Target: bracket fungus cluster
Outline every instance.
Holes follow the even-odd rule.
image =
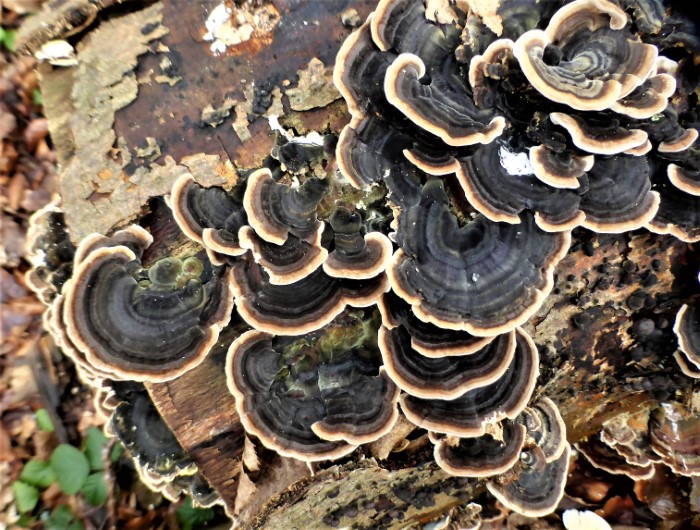
[[[177,178],[166,201],[179,228],[196,246],[196,255],[154,259],[146,253],[154,237],[140,226],[85,238],[74,251],[71,279],[60,281],[47,321],[58,343],[76,363],[83,379],[100,388],[116,388],[125,381],[165,383],[193,369],[216,347],[227,356],[221,367],[245,433],[280,455],[310,462],[340,458],[390,433],[401,414],[432,443],[435,462],[452,476],[485,478],[488,491],[506,507],[529,517],[552,513],[563,496],[571,452],[557,404],[543,396],[531,403],[540,371],[538,347],[522,326],[538,311],[553,288],[555,269],[569,249],[575,227],[612,234],[643,228],[690,242],[700,241],[700,151],[689,97],[673,104],[684,66],[664,56],[643,31],[634,31],[626,12],[611,0],[575,0],[571,2],[498,1],[495,18],[487,22],[469,8],[470,1],[446,2],[439,18],[417,0],[380,0],[376,11],[341,46],[333,77],[352,117],[338,139],[334,158],[340,173],[359,193],[334,176],[317,177],[271,160],[227,187],[203,186],[189,173]],[[610,459],[638,478],[653,472],[654,448],[681,444],[669,431],[663,417],[651,442],[605,435],[578,447],[596,466]],[[675,324],[680,350],[676,357],[685,374],[700,375],[697,309],[684,305]],[[148,404],[141,387],[128,390],[130,406],[119,392],[104,391],[100,404],[118,437],[128,439],[119,419]],[[234,319],[241,327],[223,339],[221,331]],[[177,466],[180,481],[195,475]],[[698,465],[690,456],[683,465]]]

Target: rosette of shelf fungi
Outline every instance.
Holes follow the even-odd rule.
[[[673,329],[677,337],[679,350],[673,355],[684,373],[690,377],[696,378],[700,378],[700,313],[695,305],[684,304],[678,311]]]
[[[387,270],[392,289],[412,306],[417,318],[442,328],[466,331],[478,336],[494,336],[511,330],[526,321],[539,307],[552,288],[554,268],[569,249],[570,232],[547,233],[538,228],[531,213],[522,215],[520,224],[495,223],[480,216],[459,227],[456,214],[451,210],[441,181],[431,179],[423,188],[420,202],[399,214],[396,241],[401,248],[395,253]]]
[[[461,72],[462,66],[456,60],[454,51],[460,44],[461,29],[455,24],[438,25],[426,17],[426,9],[423,3],[404,0],[380,1],[374,15],[345,41],[338,54],[334,74],[334,81],[348,105],[353,120],[341,133],[337,149],[337,159],[342,173],[358,188],[379,180],[396,181],[400,173],[411,173],[410,169],[396,168],[394,164],[405,165],[407,158],[395,155],[402,150],[411,162],[433,174],[446,174],[454,171],[454,154],[465,153],[464,146],[489,142],[502,133],[506,121],[493,110],[478,108],[469,95],[470,91]],[[376,171],[375,157],[383,151],[387,157],[396,159],[382,172]],[[398,180],[395,193],[408,183]],[[370,154],[371,162],[366,161],[362,151]]]
[[[644,157],[621,155],[596,158],[594,162],[588,160],[580,167],[587,170],[577,175],[577,189],[552,187],[537,176],[537,171],[554,171],[555,164],[565,160],[549,155],[550,151],[541,146],[533,155],[525,150],[516,150],[500,139],[490,144],[483,146],[472,156],[461,159],[457,177],[470,203],[482,214],[493,221],[517,224],[521,222],[520,215],[527,210],[536,212],[535,220],[539,227],[549,232],[569,230],[580,225],[598,232],[619,232],[640,228],[652,219],[658,210],[659,198],[657,192],[652,192],[648,165]],[[569,165],[577,165],[571,156],[568,161]],[[534,168],[530,160],[535,160],[538,170]]]
[[[510,509],[530,517],[539,517],[554,511],[563,497],[568,471],[571,452],[570,446],[566,439],[566,428],[557,406],[549,398],[543,397],[531,406],[525,409],[516,421],[525,427],[527,434],[526,439],[513,466],[504,473],[490,479],[487,483],[488,490],[503,504]]]
[[[113,379],[160,382],[175,378],[198,365],[216,342],[220,330],[228,323],[233,307],[233,294],[230,288],[230,271],[211,266],[207,260],[202,261],[194,257],[184,259],[164,258],[144,269],[141,263],[142,252],[151,244],[150,234],[138,227],[132,227],[109,238],[97,235],[86,237],[76,251],[74,275],[63,291],[61,318],[67,337],[89,366]]]
[[[512,360],[500,377],[490,382],[472,388],[457,397],[444,395],[440,397],[427,398],[415,396],[409,393],[402,394],[400,399],[402,410],[409,421],[422,428],[435,432],[463,438],[477,437],[486,434],[491,425],[502,420],[516,418],[524,409],[534,389],[539,371],[539,356],[535,345],[527,333],[519,328],[512,332],[515,336],[515,349]],[[497,339],[490,344],[497,344],[501,341]],[[448,360],[459,359],[455,357]]]
[[[381,367],[381,358],[375,343],[376,323],[360,313],[347,313],[327,326],[313,333],[290,337],[276,336],[255,330],[244,333],[231,344],[226,363],[226,371],[229,388],[235,397],[237,411],[247,432],[256,436],[266,446],[282,455],[308,461],[335,459],[351,453],[358,445],[371,442],[390,431],[398,416],[397,402],[399,390]]]

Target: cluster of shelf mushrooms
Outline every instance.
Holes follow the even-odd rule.
[[[494,14],[478,13],[468,0],[425,3],[413,0],[381,0],[373,15],[341,46],[333,76],[353,118],[337,140],[336,161],[341,174],[356,188],[383,190],[378,199],[354,202],[331,196],[330,178],[299,177],[276,163],[248,174],[229,189],[200,186],[190,174],[176,181],[167,202],[182,233],[205,249],[195,257],[159,259],[146,270],[141,261],[152,243],[152,236],[140,226],[86,238],[74,249],[61,241],[61,257],[42,256],[31,281],[51,305],[46,322],[62,349],[74,360],[83,379],[98,387],[98,408],[112,417],[111,430],[124,439],[118,418],[132,412],[118,409],[124,395],[139,396],[139,382],[164,382],[185,374],[218,348],[244,431],[279,454],[312,462],[340,458],[390,432],[401,411],[411,423],[428,431],[437,464],[452,475],[486,478],[488,490],[508,508],[533,517],[554,511],[563,493],[571,451],[557,406],[545,396],[530,404],[539,372],[539,355],[532,338],[520,327],[538,310],[552,288],[555,267],[568,251],[574,227],[616,233],[641,228],[693,242],[700,240],[700,157],[689,109],[675,110],[687,100],[679,85],[679,65],[644,40],[644,28],[609,0],[576,0],[561,7],[558,2],[502,1]],[[685,305],[678,315],[679,363],[686,375],[700,377],[700,329],[697,308]],[[40,214],[42,226],[61,225],[60,211],[53,206]],[[634,439],[607,433],[608,446],[632,448]],[[197,478],[185,456],[178,453],[179,477]],[[46,294],[51,283],[60,287],[57,295]],[[32,235],[36,248],[48,246]],[[594,454],[593,442],[581,452]]]

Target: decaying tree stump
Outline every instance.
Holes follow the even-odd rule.
[[[188,171],[204,184],[232,185],[238,170],[256,168],[275,146],[275,127],[301,135],[314,131],[336,135],[350,117],[330,78],[337,49],[353,28],[340,20],[364,19],[374,6],[374,0],[319,2],[280,0],[230,3],[250,27],[222,51],[212,52],[213,41],[204,40],[206,19],[218,2],[155,2],[145,7],[132,2],[118,8],[110,2],[95,4],[74,0],[75,11],[59,10],[39,16],[53,18],[51,25],[27,24],[17,39],[20,46],[32,51],[48,38],[76,32],[78,65],[69,67],[40,66],[42,98],[60,163],[63,207],[74,243],[93,232],[105,233],[142,217],[155,208],[177,178]],[[557,268],[555,291],[526,326],[540,349],[542,361],[536,395],[548,395],[560,406],[572,444],[599,431],[606,420],[654,406],[666,398],[689,403],[693,383],[681,374],[671,355],[675,349],[672,326],[678,307],[694,292],[700,250],[695,246],[642,230],[628,235],[596,235],[582,229],[574,232],[574,246]],[[367,460],[354,459],[311,476],[306,465],[276,456],[252,486],[239,480],[243,429],[236,416],[219,358],[213,355],[200,366],[172,382],[147,385],[151,397],[178,440],[223,499],[228,512],[253,528],[309,528],[318,523],[367,528],[402,517],[402,524],[428,521],[447,513],[458,514],[483,488],[477,481],[451,477],[434,465],[430,451],[421,448],[389,465],[371,457],[386,453],[379,449],[365,451]],[[156,229],[173,236],[170,244],[150,250],[150,260],[167,253],[186,254],[190,245],[167,218]],[[640,320],[651,320],[658,330],[653,339],[638,330]],[[255,499],[236,505],[237,494],[255,489]]]

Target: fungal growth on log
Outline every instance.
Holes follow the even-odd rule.
[[[233,500],[275,473],[258,467],[258,459],[294,460],[321,470],[329,462],[390,461],[383,471],[419,467],[463,488],[474,484],[480,498],[527,517],[543,517],[558,509],[570,473],[584,470],[651,481],[663,464],[681,476],[700,475],[698,414],[688,414],[676,405],[677,380],[665,372],[663,404],[649,405],[644,371],[636,372],[624,422],[604,409],[591,429],[562,414],[570,388],[552,390],[570,357],[586,367],[597,398],[611,383],[594,378],[611,365],[632,365],[623,354],[636,342],[671,353],[686,378],[700,379],[700,325],[697,284],[688,293],[635,292],[619,306],[605,299],[631,291],[636,264],[619,258],[620,278],[588,283],[587,268],[604,275],[620,255],[643,254],[644,287],[653,287],[663,265],[655,253],[639,251],[630,237],[658,237],[666,269],[686,267],[667,249],[681,240],[688,258],[700,238],[700,147],[696,146],[699,108],[692,58],[665,44],[653,14],[639,14],[652,0],[495,1],[380,0],[372,14],[340,45],[332,78],[349,114],[346,125],[314,142],[292,142],[270,114],[270,128],[285,134],[262,163],[215,186],[194,171],[179,174],[159,212],[167,223],[145,217],[129,228],[86,237],[75,247],[62,229],[65,223],[57,203],[35,216],[31,244],[36,260],[31,282],[49,308],[44,319],[57,344],[75,363],[81,379],[97,389],[96,407],[132,454],[146,483],[174,497],[187,490],[203,505],[211,504],[223,486],[235,490],[223,501],[229,514],[239,516]],[[160,418],[159,394],[174,403],[177,386],[205,365],[229,402],[227,431],[214,422],[205,426],[237,456],[224,486],[210,484],[193,453],[206,450]],[[595,317],[603,314],[619,330],[590,338],[577,309],[585,306]],[[677,313],[675,325],[652,321],[655,304]],[[614,250],[596,262],[591,256],[603,244]],[[557,276],[562,263],[582,278]],[[610,349],[606,360],[594,358],[595,348]],[[182,232],[179,244],[166,240],[171,231]],[[634,319],[635,310],[646,311],[647,321]],[[206,401],[207,388],[196,389],[198,400]],[[560,286],[580,282],[563,294]]]

